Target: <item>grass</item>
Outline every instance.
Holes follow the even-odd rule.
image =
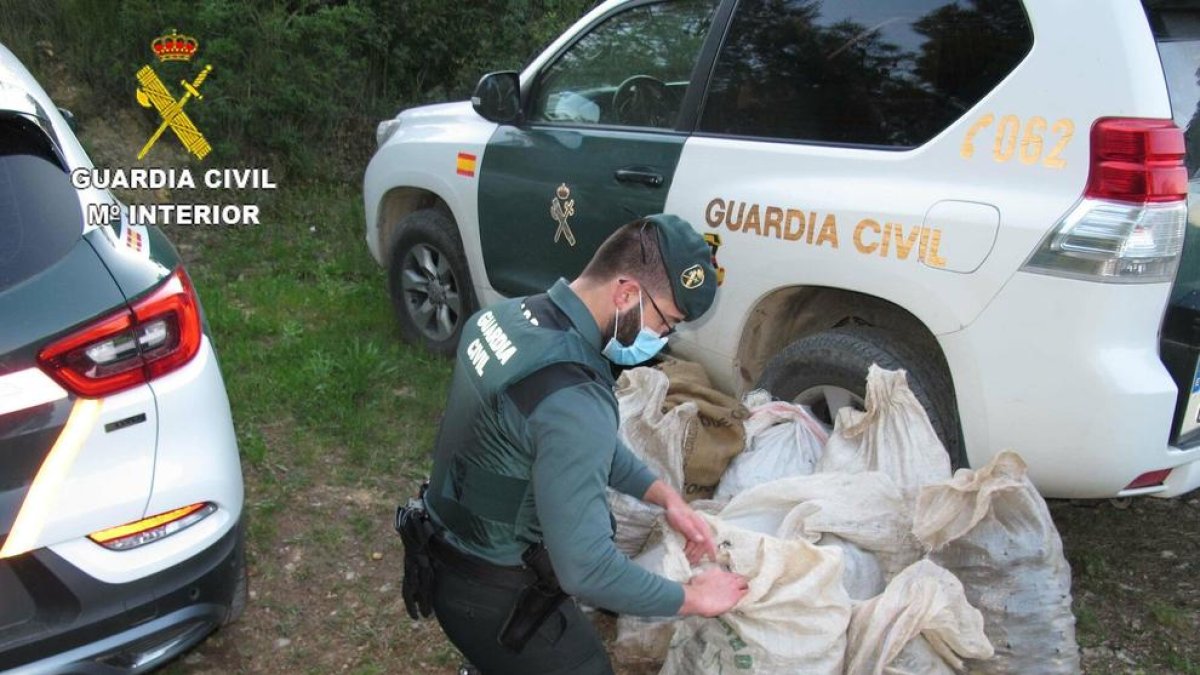
[[[1190,619],[1188,614],[1184,611],[1174,606],[1161,602],[1155,602],[1150,605],[1150,611],[1151,615],[1157,623],[1164,627],[1180,630],[1187,630],[1190,625]]]
[[[273,201],[276,216],[262,226],[200,232],[168,232],[183,243],[185,259],[194,254],[190,267],[215,338],[246,463],[273,479],[304,482],[331,451],[342,461],[332,471],[341,482],[353,483],[366,475],[414,476],[428,467],[424,459],[443,400],[450,363],[399,343],[382,271],[368,255],[362,239],[364,217],[356,188],[319,184],[302,186]]]
[[[1094,646],[1103,642],[1105,635],[1101,623],[1094,610],[1081,599],[1076,596],[1073,610],[1076,618],[1077,640],[1081,646]]]
[[[247,615],[227,640],[211,640],[192,659],[219,659],[221,672],[284,668],[282,672],[397,672],[396,667],[417,667],[398,656],[423,643],[423,663],[449,667],[459,660],[430,621],[412,628],[400,603],[399,545],[390,526],[390,509],[413,492],[430,467],[429,454],[444,403],[452,363],[400,342],[383,272],[367,252],[359,186],[314,182],[281,186],[264,206],[263,225],[231,229],[165,228],[181,253],[198,290],[222,368],[243,461],[252,589],[258,589]],[[189,673],[186,661],[171,669]],[[285,647],[276,647],[282,637],[292,641]]]
[[[1172,651],[1168,653],[1166,660],[1167,664],[1174,672],[1181,673],[1185,675],[1200,675],[1200,662],[1194,661],[1190,658],[1182,656]]]

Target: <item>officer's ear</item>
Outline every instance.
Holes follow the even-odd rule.
[[[637,281],[626,277],[618,277],[614,286],[613,297],[613,301],[619,311],[626,311],[631,307],[637,305],[640,286]]]

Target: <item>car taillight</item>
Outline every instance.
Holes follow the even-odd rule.
[[[181,367],[190,361],[198,352],[202,333],[198,304],[190,281],[183,269],[179,268],[149,294],[133,303],[131,307],[98,320],[42,349],[38,357],[39,366],[65,388],[79,396],[93,398],[110,395],[154,379]]]
[[[1093,125],[1091,133],[1091,163],[1085,197],[1090,198],[1139,203],[1175,202],[1186,199],[1188,177],[1184,162],[1186,150],[1183,132],[1170,120],[1116,118],[1102,118]]]
[[[1173,278],[1183,244],[1187,213],[1188,176],[1184,162],[1185,148],[1183,133],[1171,120],[1120,118],[1101,118],[1092,127],[1089,177],[1083,198],[1049,234],[1023,268],[1027,271],[1106,282],[1139,283],[1167,281]]]

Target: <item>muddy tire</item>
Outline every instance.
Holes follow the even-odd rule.
[[[462,243],[455,222],[444,210],[426,209],[407,214],[397,225],[392,245],[389,270],[389,289],[402,337],[408,342],[438,354],[451,356],[455,353],[464,323],[477,308]]]
[[[874,327],[856,326],[833,329],[799,339],[788,346],[769,362],[756,386],[771,392],[775,398],[810,405],[818,417],[831,424],[841,405],[863,406],[868,369],[873,363],[890,370],[906,369],[909,387],[926,410],[932,425],[946,449],[954,468],[965,466],[962,434],[956,407],[952,382],[936,355],[923,353],[888,331]]]

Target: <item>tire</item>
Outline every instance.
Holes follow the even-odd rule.
[[[221,625],[226,626],[240,619],[245,612],[247,606],[249,593],[248,571],[246,561],[246,551],[244,530],[239,533],[233,563],[235,578],[233,591],[227,613]]]
[[[921,352],[888,331],[873,327],[855,326],[837,328],[801,338],[788,346],[769,362],[756,386],[770,392],[775,398],[809,404],[817,416],[831,425],[840,404],[852,404],[862,410],[868,370],[873,363],[890,370],[906,369],[909,387],[926,410],[932,425],[946,449],[954,469],[965,466],[962,434],[955,402],[953,385],[948,373],[935,356]]]
[[[455,221],[440,209],[424,209],[405,216],[396,226],[389,266],[389,290],[403,340],[438,354],[451,357],[455,353],[464,323],[478,309],[462,244]]]

